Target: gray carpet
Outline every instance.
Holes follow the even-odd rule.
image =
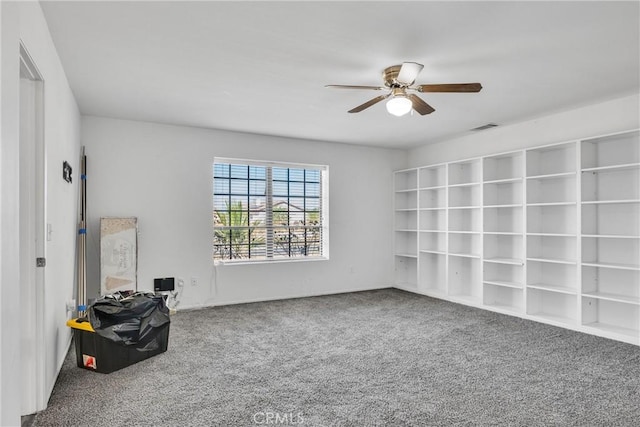
[[[640,351],[639,347],[390,289],[339,295],[219,307],[173,315],[168,352],[108,375],[77,369],[73,350],[67,357],[46,410],[36,416],[35,426],[233,426],[280,425],[326,426],[446,426],[450,425],[569,426],[637,426],[640,419]]]

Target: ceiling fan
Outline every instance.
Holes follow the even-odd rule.
[[[397,116],[405,115],[413,109],[421,115],[431,114],[435,109],[424,101],[413,92],[479,92],[482,88],[481,83],[434,84],[413,85],[419,73],[423,69],[423,65],[413,62],[405,62],[400,65],[394,65],[385,69],[382,74],[384,86],[333,85],[326,85],[325,87],[333,88],[352,89],[379,90],[387,91],[387,93],[374,98],[348,111],[350,113],[357,113],[366,109],[385,99],[390,98],[386,105],[388,112]]]

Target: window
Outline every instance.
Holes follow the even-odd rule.
[[[293,259],[326,258],[328,253],[327,211],[327,166],[299,165],[227,159],[214,159],[213,182],[214,261],[267,261]]]

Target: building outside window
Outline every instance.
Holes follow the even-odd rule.
[[[300,259],[328,259],[328,195],[328,166],[280,163],[216,158],[213,167],[213,220],[214,228],[213,257],[215,262],[236,261],[270,261]]]

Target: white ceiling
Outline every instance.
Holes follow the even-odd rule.
[[[72,2],[43,1],[42,6],[66,73],[83,114],[377,146],[404,148],[447,139],[488,123],[508,124],[640,91],[640,2],[356,2]],[[374,91],[327,89],[324,84],[380,85],[383,68],[410,60],[426,65],[415,83],[482,82],[483,90],[476,94],[420,94],[436,111],[428,116],[391,117],[380,103],[358,114],[347,114],[348,110],[380,94]]]

